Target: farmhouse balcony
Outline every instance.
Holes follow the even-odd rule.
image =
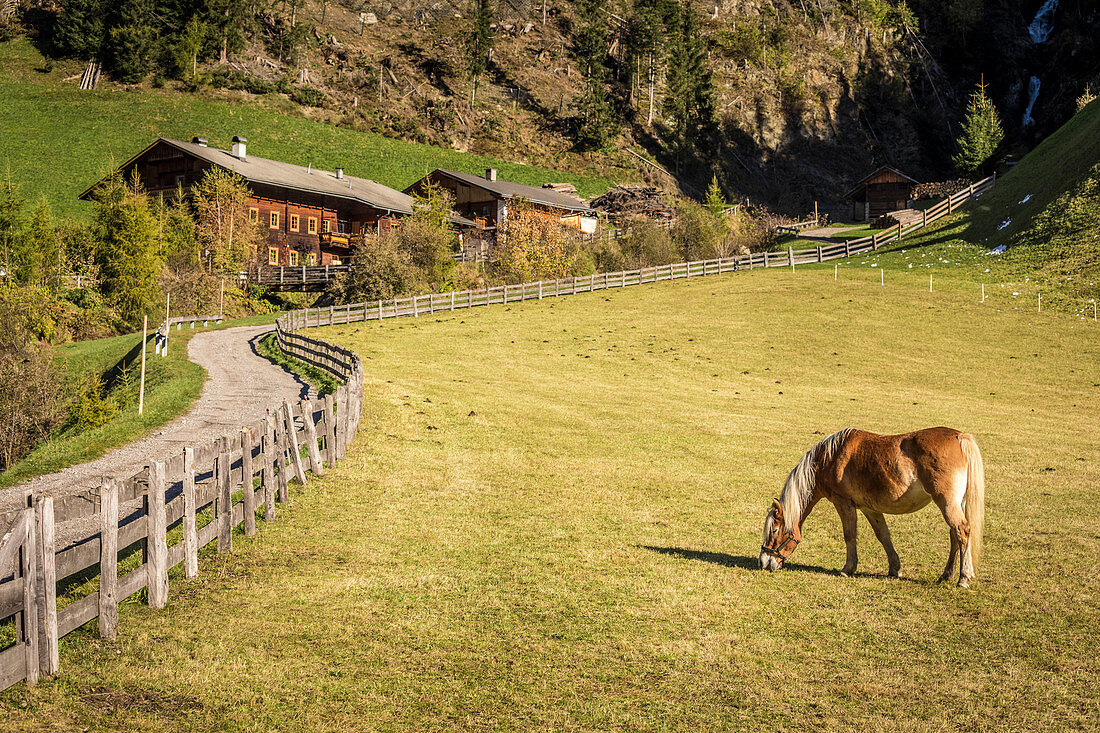
[[[327,232],[323,232],[318,235],[320,244],[325,247],[325,245],[349,248],[363,241],[364,234],[360,233],[356,234],[349,233]]]

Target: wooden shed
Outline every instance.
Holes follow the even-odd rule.
[[[852,215],[855,220],[871,220],[888,213],[908,208],[912,198],[913,187],[919,184],[916,180],[889,166],[882,166],[859,182],[844,198],[852,202]]]

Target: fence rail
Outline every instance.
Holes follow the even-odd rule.
[[[323,265],[311,266],[266,266],[260,267],[256,275],[256,282],[270,287],[276,290],[286,289],[303,290],[322,290],[339,275],[347,273],[351,270],[351,265]]]
[[[33,685],[41,674],[56,674],[59,670],[58,639],[96,618],[101,638],[113,638],[118,626],[118,603],[144,589],[150,607],[165,607],[169,595],[168,570],[183,564],[185,578],[198,577],[198,550],[216,541],[218,552],[232,552],[235,528],[242,525],[245,537],[256,533],[256,514],[262,507],[264,521],[274,520],[278,505],[287,502],[291,479],[305,485],[308,474],[321,475],[343,457],[358,428],[362,406],[362,361],[352,351],[292,332],[285,315],[276,321],[278,343],[297,358],[329,372],[343,383],[317,405],[306,398],[293,406],[286,400],[270,409],[268,416],[236,432],[156,461],[132,477],[104,480],[83,515],[99,515],[99,530],[57,553],[54,538],[58,517],[52,496],[28,496],[28,507],[17,513],[0,546],[0,622],[14,618],[17,640],[0,652],[0,691],[23,679]],[[58,608],[58,583],[89,572],[98,577],[98,589]],[[137,567],[119,576],[119,554],[141,552]],[[203,319],[175,318],[168,325]],[[82,514],[66,511],[70,519]]]

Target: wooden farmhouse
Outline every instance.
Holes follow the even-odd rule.
[[[128,178],[135,171],[148,191],[154,194],[175,191],[180,185],[186,190],[199,181],[207,169],[217,166],[238,174],[247,182],[251,195],[248,203],[250,219],[267,234],[267,246],[259,249],[260,264],[287,266],[337,264],[347,262],[355,239],[365,233],[382,231],[413,211],[413,197],[371,180],[345,175],[341,168],[331,172],[248,155],[245,138],[234,137],[231,151],[209,147],[205,139],[196,137],[190,142],[160,138],[125,163],[119,171]],[[80,195],[80,199],[89,200],[98,182]]]
[[[882,166],[859,182],[844,198],[852,202],[852,215],[855,220],[872,220],[888,213],[908,208],[912,198],[913,188],[919,183],[912,178],[889,166]]]
[[[421,194],[429,181],[441,186],[453,195],[455,212],[476,222],[482,229],[493,231],[506,220],[509,204],[522,201],[565,225],[589,233],[595,232],[597,224],[595,213],[586,203],[575,197],[556,190],[511,182],[498,179],[496,169],[488,169],[483,176],[438,169],[404,189],[406,194]]]

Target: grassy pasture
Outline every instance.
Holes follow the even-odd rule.
[[[359,350],[367,370],[365,422],[346,462],[293,494],[281,517],[227,558],[206,554],[197,583],[173,577],[168,609],[154,613],[132,601],[124,607],[117,643],[74,634],[63,642],[60,678],[0,694],[0,727],[19,731],[75,727],[138,730],[617,729],[1088,729],[1100,715],[1098,519],[1100,352],[1096,326],[1060,314],[1025,314],[1001,293],[978,305],[972,283],[943,280],[931,295],[922,277],[892,270],[881,288],[878,273],[851,269],[835,284],[831,267],[745,273],[392,322],[332,327],[317,333]],[[842,580],[843,542],[831,507],[815,511],[790,569],[766,575],[754,570],[764,512],[794,462],[822,435],[850,424],[887,433],[940,423],[975,432],[985,455],[988,484],[986,553],[973,591],[935,584],[949,547],[945,525],[933,509],[891,520],[904,578],[888,581],[884,554],[862,522],[860,575]]]

